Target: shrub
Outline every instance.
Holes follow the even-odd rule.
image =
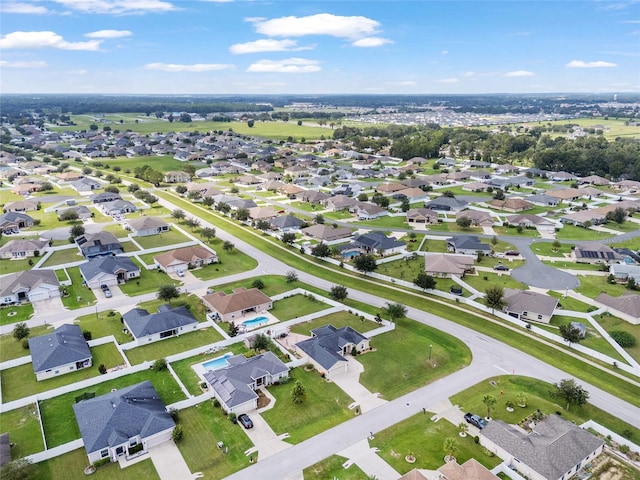
[[[29,348],[29,343],[27,338],[26,338],[22,340],[22,348],[28,350]]]
[[[100,364],[98,368],[100,374],[105,374],[107,373],[107,369],[105,365],[104,364]]]
[[[173,408],[170,408],[168,412],[174,422],[177,422],[179,417],[179,413],[177,409]]]
[[[177,425],[174,429],[172,433],[172,437],[173,441],[177,443],[181,441],[183,437],[183,430],[181,426]]]
[[[237,415],[234,413],[229,413],[228,416],[229,420],[233,423],[236,423],[237,421]]]
[[[214,398],[213,401],[213,405],[215,408],[219,408],[220,407],[220,403],[218,399],[216,398]]]
[[[627,445],[620,445],[619,450],[621,453],[626,454],[630,451],[630,447]]]
[[[636,339],[630,332],[616,330],[610,332],[611,337],[623,348],[630,348],[636,345]]]
[[[166,360],[163,358],[155,361],[153,365],[153,370],[158,372],[167,369],[167,364]]]
[[[86,341],[90,341],[92,338],[92,334],[91,332],[87,330],[83,330],[82,335],[83,333],[83,336]]]

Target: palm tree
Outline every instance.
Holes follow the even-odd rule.
[[[457,451],[457,443],[455,438],[449,437],[444,440],[443,447],[446,456],[445,459],[447,461],[453,460],[455,458],[454,456]]]
[[[460,432],[460,436],[464,438],[467,434],[468,429],[468,425],[466,422],[462,422],[458,424],[458,428]]]
[[[496,405],[497,401],[495,397],[492,395],[488,394],[483,397],[482,401],[487,407],[487,419],[491,419],[491,408]]]

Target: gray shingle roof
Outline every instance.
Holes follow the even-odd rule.
[[[392,237],[387,237],[383,232],[373,231],[358,236],[353,239],[354,244],[375,250],[386,250],[406,245],[406,242],[399,241]]]
[[[139,338],[146,335],[150,335],[197,323],[197,321],[186,307],[183,306],[172,309],[166,305],[162,305],[157,313],[151,314],[146,310],[138,308],[132,310],[123,315],[124,321],[135,338]]]
[[[32,338],[28,341],[31,355],[33,368],[36,373],[71,363],[85,360],[92,357],[90,350],[79,326],[69,324],[65,324],[55,329],[52,333]]]
[[[143,439],[171,428],[175,425],[153,385],[148,380],[141,383],[74,404],[73,408],[86,450],[88,454],[113,446],[119,445],[138,435]]]
[[[490,245],[481,243],[479,237],[471,235],[458,235],[458,236],[447,239],[447,243],[453,245],[456,250],[461,249],[467,250],[471,249],[483,251],[490,251]]]
[[[505,310],[521,315],[526,312],[552,316],[558,303],[558,299],[548,295],[530,291],[523,291],[515,289],[506,289],[504,293]]]
[[[467,206],[469,202],[452,197],[441,196],[426,203],[425,202],[425,207],[435,210],[453,210],[457,209],[459,210]]]
[[[270,221],[271,225],[277,228],[290,228],[301,227],[304,223],[303,221],[294,216],[290,215],[283,216],[274,218]]]
[[[345,327],[338,329],[332,325],[327,325],[310,331],[314,337],[295,344],[299,348],[324,368],[328,370],[332,368],[336,363],[348,361],[339,353],[346,344],[357,344],[366,339],[363,335],[350,327]]]
[[[54,270],[28,270],[19,273],[8,275],[2,279],[2,289],[0,292],[0,296],[4,296],[13,294],[18,290],[23,288],[29,290],[29,291],[41,284],[46,283],[58,286],[60,285]]]
[[[80,270],[85,280],[88,282],[99,274],[104,273],[115,275],[122,270],[129,272],[139,270],[139,267],[128,257],[112,256],[91,259],[87,263],[80,265]]]

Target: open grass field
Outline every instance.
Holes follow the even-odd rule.
[[[472,235],[475,234],[482,234],[482,227],[472,227],[474,226],[464,228],[459,226],[456,222],[442,222],[440,223],[427,225],[425,228],[428,230],[440,232],[450,232],[468,234]]]
[[[36,258],[31,258],[29,259],[14,260],[4,259],[0,260],[0,275],[6,275],[6,274],[19,272],[30,269],[31,267],[29,263],[30,259],[34,266],[38,259]],[[6,236],[3,238],[7,238]]]
[[[191,472],[202,472],[205,479],[221,479],[250,465],[250,458],[243,453],[253,445],[239,424],[233,424],[220,408],[214,408],[212,402],[206,402],[180,411],[178,421],[184,432],[184,438],[177,444]],[[229,449],[226,454],[216,446],[218,442],[222,442]]]
[[[273,309],[269,312],[281,321],[285,321],[321,311],[331,307],[315,296],[315,295],[311,297],[300,294],[298,294],[273,302]]]
[[[601,270],[599,265],[583,263],[579,263],[571,261],[559,260],[557,261],[543,260],[544,264],[560,269],[574,270],[595,271],[599,271]]]
[[[481,271],[483,272],[478,272],[478,275],[465,275],[464,282],[465,282],[480,292],[485,292],[486,288],[490,286],[500,286],[504,288],[527,290],[528,286],[516,280],[509,275],[506,275],[490,272]]]
[[[422,244],[421,251],[436,253],[447,253],[447,245],[446,240],[438,240],[428,239]]]
[[[587,313],[597,309],[595,306],[587,304],[578,300],[568,296],[565,299],[565,292],[548,291],[547,294],[556,298],[559,300],[558,307],[563,309],[568,310]]]
[[[357,226],[361,226],[371,228],[392,228],[405,229],[410,228],[406,221],[406,216],[389,216],[387,215],[373,220],[357,221],[352,223]]]
[[[361,480],[367,478],[366,474],[355,464],[351,464],[346,470],[343,465],[347,459],[337,455],[333,455],[303,470],[303,474],[304,480],[323,480],[339,478],[341,480]]]
[[[613,331],[625,331],[635,336],[637,340],[640,339],[640,325],[633,325],[617,317],[612,316],[606,313],[594,317],[595,319],[606,331],[610,333]],[[624,349],[637,361],[640,362],[640,342],[637,342],[635,346]]]
[[[308,322],[301,323],[291,327],[292,332],[304,335],[311,336],[310,331],[325,325],[332,325],[337,328],[340,328],[348,326],[362,333],[378,328],[378,325],[374,322],[367,320],[363,320],[357,315],[346,311],[342,311],[320,317]]]
[[[264,283],[264,287],[260,290],[267,296],[272,296],[286,292],[298,287],[307,288],[307,285],[303,284],[300,282],[286,283],[286,277],[281,275],[262,275],[230,283],[223,284],[210,288],[216,291],[223,291],[230,294],[234,289],[242,287],[249,289],[252,288],[252,284],[256,279],[260,279]]]
[[[49,267],[75,262],[79,262],[84,260],[84,258],[77,247],[73,246],[74,247],[62,250],[54,251],[46,260],[41,266],[44,267]]]
[[[182,282],[175,280],[159,270],[147,270],[139,263],[137,259],[132,258],[133,262],[140,267],[140,277],[138,278],[130,279],[119,286],[123,293],[129,296],[135,296],[156,291],[158,290],[161,285],[169,284],[177,286],[182,284]]]
[[[32,303],[25,303],[27,304],[9,306],[0,308],[0,325],[4,325],[21,322],[25,321],[32,317],[34,313],[34,309]]]
[[[376,270],[376,273],[411,282],[419,275],[417,274],[424,272],[425,264],[424,256],[417,255],[413,258],[407,257],[408,260],[403,259],[379,264]]]
[[[83,279],[78,266],[66,269],[68,275],[72,282],[72,284],[64,288],[69,296],[63,295],[62,300],[64,307],[71,309],[78,309],[95,303],[97,300],[92,290],[82,285]]]
[[[14,445],[11,449],[11,455],[13,459],[21,458],[44,450],[44,445],[41,433],[37,410],[35,404],[30,404],[20,408],[6,412],[0,413],[0,423],[2,426],[2,431],[10,433],[10,440]]]
[[[575,290],[578,292],[591,298],[596,298],[599,294],[604,292],[616,297],[630,292],[624,285],[618,284],[610,284],[607,280],[607,276],[579,275],[578,278],[580,282],[580,286]]]
[[[355,414],[347,407],[354,401],[336,385],[325,380],[315,370],[308,372],[299,367],[290,371],[290,379],[288,383],[269,387],[269,391],[276,399],[275,407],[262,413],[263,417],[277,434],[289,433],[288,443],[296,444],[352,418]],[[291,399],[291,390],[294,384],[298,379],[306,389],[306,400],[299,404],[294,404]]]
[[[539,232],[534,227],[533,229],[525,228],[519,233],[517,231],[517,227],[511,226],[507,227],[501,226],[494,226],[493,229],[497,235],[503,235],[519,237],[534,238],[539,238],[540,236]]]
[[[0,362],[1,362],[29,355],[29,350],[24,348],[21,341],[16,340],[11,334],[0,335]],[[38,336],[43,335],[52,331],[49,326],[41,326],[30,328],[30,337],[32,338]]]
[[[548,123],[563,125],[571,123],[572,124],[576,124],[584,128],[593,128],[597,126],[604,126],[603,136],[608,140],[613,140],[618,137],[629,138],[640,138],[640,128],[636,126],[631,126],[625,125],[626,119],[620,119],[610,118],[605,120],[604,118],[577,118],[579,119],[561,120],[553,121]]]
[[[144,249],[171,245],[190,241],[192,240],[176,230],[170,230],[167,232],[161,233],[157,235],[153,235],[140,237],[135,237],[135,241]]]
[[[100,311],[100,312],[89,314],[75,319],[74,323],[79,325],[81,329],[91,331],[93,339],[101,338],[106,336],[113,335],[119,344],[127,343],[133,339],[129,334],[123,333],[123,325],[121,321],[121,315],[114,311]]]
[[[602,240],[606,238],[610,238],[613,234],[608,233],[571,225],[565,225],[556,233],[556,238],[560,240],[573,240],[577,241],[594,240]]]
[[[84,448],[82,448],[37,464],[35,470],[35,478],[42,480],[57,480],[63,478],[67,480],[86,480],[87,476],[83,472],[84,468],[89,464]],[[122,480],[160,480],[159,476],[150,458],[127,467],[126,469],[121,469],[118,463],[112,463],[99,467],[95,473],[91,475],[92,480],[111,480],[115,479]]]
[[[538,325],[544,327],[553,333],[560,335],[559,328],[562,325],[566,325],[577,321],[583,323],[587,328],[587,333],[586,338],[583,339],[578,343],[583,346],[594,350],[604,354],[620,362],[626,363],[624,359],[607,340],[602,337],[599,332],[592,327],[590,323],[573,317],[558,315],[553,315],[553,316],[549,325]]]
[[[206,310],[199,297],[193,294],[186,294],[182,293],[179,298],[173,300],[168,304],[173,308],[181,306],[186,306],[194,317],[200,322],[206,321]],[[148,312],[153,313],[157,312],[160,306],[169,303],[160,299],[156,299],[138,304],[138,308],[146,309]]]
[[[168,155],[158,156],[138,156],[130,158],[126,157],[107,158],[89,162],[89,166],[107,173],[111,170],[96,166],[96,162],[104,165],[108,165],[112,168],[118,165],[124,171],[129,170],[132,172],[136,168],[148,165],[154,169],[163,172],[175,170],[181,170],[185,163],[179,161]]]
[[[116,347],[112,343],[91,347],[92,361],[92,366],[87,368],[37,382],[31,363],[0,371],[0,378],[3,387],[2,392],[3,402],[7,402],[57,388],[100,375],[98,368],[102,364],[108,369],[125,363]]]
[[[157,372],[153,370],[145,370],[104,382],[88,388],[72,392],[39,402],[40,406],[42,421],[48,448],[64,444],[73,440],[80,438],[80,432],[75,417],[72,406],[75,402],[75,398],[86,392],[95,392],[96,396],[102,395],[109,392],[113,389],[118,389],[137,384],[146,380],[150,380],[164,403],[166,405],[185,399],[185,395],[173,378],[168,370]]]
[[[540,256],[547,256],[558,257],[563,258],[571,253],[574,245],[566,243],[562,243],[557,248],[553,246],[552,242],[536,242],[531,244],[530,248],[531,248],[533,252]]]
[[[376,350],[356,357],[364,366],[365,371],[360,377],[360,381],[369,391],[381,393],[383,398],[391,400],[445,376],[468,364],[471,359],[471,354],[466,346],[447,334],[413,320],[403,319],[398,322],[395,330],[375,337],[370,344]],[[429,351],[432,357],[429,361]]]

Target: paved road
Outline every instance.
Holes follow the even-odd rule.
[[[579,285],[579,281],[576,276],[544,264],[530,248],[534,240],[522,238],[514,239],[513,236],[510,240],[525,259],[525,264],[521,267],[514,269],[511,273],[512,277],[530,286],[555,290],[576,289]]]

